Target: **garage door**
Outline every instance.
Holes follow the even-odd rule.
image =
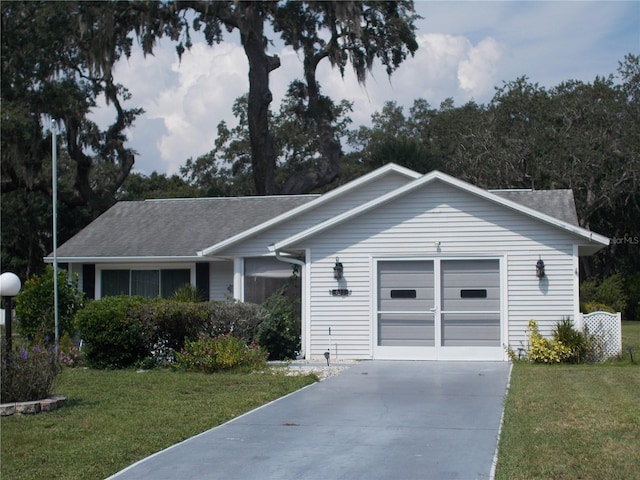
[[[378,346],[435,346],[434,309],[434,270],[432,261],[418,261],[412,262],[396,261],[380,262],[378,270],[379,300],[378,335]]]
[[[442,290],[441,303],[441,343],[442,347],[451,346],[495,346],[500,347],[500,287],[499,264],[498,260],[442,260],[441,265]]]
[[[379,261],[377,265],[378,297],[376,331],[374,337],[374,357],[398,359],[465,359],[498,360],[504,357],[501,346],[500,263],[494,259],[460,260],[435,259],[414,261]]]

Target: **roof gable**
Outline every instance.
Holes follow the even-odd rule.
[[[408,183],[423,176],[419,173],[393,163],[389,163],[375,170],[324,194],[312,201],[299,206],[299,207],[272,218],[245,231],[240,232],[236,235],[232,236],[210,246],[203,250],[197,253],[202,256],[215,254],[227,248],[277,225],[285,222],[344,196],[358,189],[365,188],[369,184],[390,175],[398,175],[406,177]]]
[[[276,251],[289,248],[295,244],[371,210],[381,205],[392,201],[429,184],[438,181],[488,200],[494,203],[549,224],[582,238],[585,244],[591,244],[593,248],[584,249],[582,253],[590,254],[609,244],[609,239],[584,229],[577,225],[577,216],[574,224],[570,210],[563,213],[564,219],[558,218],[530,207],[524,203],[540,204],[544,197],[552,197],[548,193],[544,195],[517,195],[509,194],[501,195],[487,191],[438,171],[433,171],[421,177],[407,185],[399,188],[387,194],[350,210],[342,214],[281,241],[269,248]],[[564,204],[567,200],[566,193],[560,195]],[[514,197],[519,197],[523,204],[514,201]],[[547,210],[554,208],[550,205]],[[574,214],[576,207],[572,207]]]

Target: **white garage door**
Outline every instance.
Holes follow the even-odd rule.
[[[379,358],[410,359],[448,359],[463,360],[467,359],[496,360],[502,359],[504,355],[501,348],[500,263],[497,259],[453,260],[436,259],[415,261],[381,261],[377,262],[378,299],[377,322],[374,338],[374,357]]]

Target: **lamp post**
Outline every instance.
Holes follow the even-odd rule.
[[[0,296],[5,298],[5,323],[6,351],[7,359],[12,349],[12,311],[13,307],[12,302],[13,297],[17,295],[21,288],[21,283],[19,277],[13,273],[9,272],[5,272],[0,275]]]

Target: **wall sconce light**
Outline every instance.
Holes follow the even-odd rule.
[[[545,275],[545,266],[544,262],[541,258],[537,261],[536,266],[536,274],[537,278],[542,279]]]
[[[343,277],[344,270],[343,265],[339,260],[337,256],[336,258],[336,262],[334,268],[333,266],[334,275],[334,279],[337,280],[341,280]]]

